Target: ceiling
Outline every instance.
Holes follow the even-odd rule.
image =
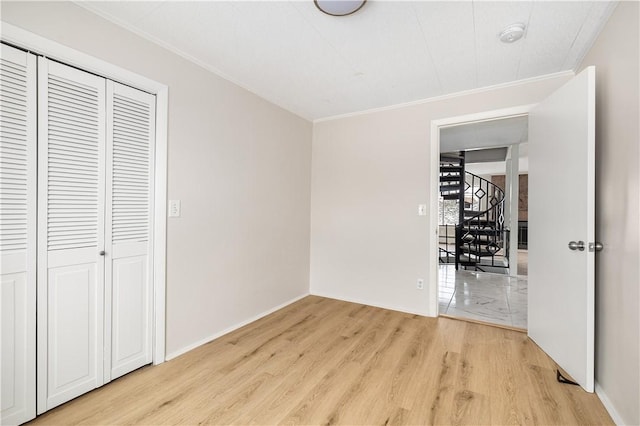
[[[414,1],[410,2],[369,0],[358,13],[344,17],[332,17],[319,12],[311,0],[299,1],[218,1],[136,2],[130,1],[82,2],[78,4],[171,50],[296,114],[311,120],[388,106],[575,69],[613,10],[614,2],[574,1],[513,1],[501,2],[475,1]],[[501,43],[497,36],[503,28],[517,21],[527,25],[524,39],[512,44]]]
[[[494,120],[490,120],[458,125],[441,129],[440,138],[441,152],[454,152],[464,150],[467,170],[478,175],[488,175],[505,174],[506,166],[505,159],[507,152],[506,148],[495,148],[504,147],[515,144],[519,144],[519,173],[528,173],[528,116],[520,116]]]
[[[507,160],[506,159],[509,151],[507,147],[503,147],[499,148],[489,148],[473,150],[469,150],[465,152],[465,164],[476,163],[502,162]]]
[[[440,152],[449,152],[494,147],[501,147],[510,145],[523,143],[528,141],[528,116],[521,116],[501,119],[484,121],[448,127],[440,130]]]
[[[493,162],[473,163],[465,165],[465,169],[470,172],[480,176],[495,175],[502,175],[506,174],[506,161],[497,161]],[[520,145],[519,160],[519,174],[527,174],[529,162],[528,159],[528,143],[524,143]]]

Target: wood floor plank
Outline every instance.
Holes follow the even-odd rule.
[[[522,332],[446,318],[429,318],[313,296],[309,296],[287,307],[161,365],[144,367],[38,417],[31,424],[197,424],[408,424],[473,425],[540,424],[549,425],[614,424],[597,397],[578,387],[560,384],[555,379],[555,363]]]
[[[358,309],[351,309],[347,317],[334,316],[335,327],[325,325],[328,331],[317,337],[312,345],[296,354],[296,359],[289,364],[291,368],[285,378],[278,387],[274,388],[271,394],[262,400],[254,413],[248,412],[239,418],[238,423],[267,424],[280,423],[292,406],[298,406],[304,398],[330,371],[335,370],[337,365],[343,358],[345,352],[351,352],[358,340],[352,337],[359,335],[367,324],[370,324],[375,310],[361,305]],[[345,351],[336,351],[335,347],[343,347]]]

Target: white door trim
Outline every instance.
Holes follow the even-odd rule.
[[[156,98],[156,149],[154,185],[154,242],[153,253],[154,299],[153,364],[159,364],[165,361],[165,339],[166,261],[166,229],[167,219],[166,215],[167,197],[167,160],[168,86],[76,50],[0,20],[1,40],[59,61],[154,94]]]
[[[431,121],[430,142],[430,179],[431,185],[430,190],[430,213],[429,250],[430,256],[428,265],[428,291],[429,299],[427,309],[427,316],[438,317],[438,262],[437,258],[438,248],[438,215],[439,179],[440,137],[440,129],[451,126],[527,115],[536,104],[524,105],[451,117],[444,118]]]

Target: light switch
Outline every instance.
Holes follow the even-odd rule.
[[[427,205],[425,204],[419,204],[418,209],[418,215],[421,216],[426,216],[427,214]]]
[[[180,211],[181,209],[180,200],[169,200],[169,211],[168,216],[171,217],[180,217]]]

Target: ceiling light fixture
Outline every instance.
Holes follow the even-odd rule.
[[[499,38],[502,42],[507,43],[512,43],[522,38],[525,32],[525,25],[521,23],[516,23],[508,26],[499,34]]]
[[[344,16],[352,14],[359,10],[363,7],[367,0],[314,0],[314,3],[319,10],[326,14],[333,16]]]

